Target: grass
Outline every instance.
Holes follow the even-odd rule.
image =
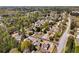
[[[75,53],[79,53],[79,46],[76,46],[75,49]]]

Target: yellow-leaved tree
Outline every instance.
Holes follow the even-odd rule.
[[[23,49],[27,49],[31,46],[31,42],[28,40],[24,40],[26,41],[22,41],[21,44],[21,51],[25,50]]]

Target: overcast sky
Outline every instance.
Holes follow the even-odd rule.
[[[23,6],[79,6],[79,1],[77,0],[0,0],[0,6],[20,6],[18,5]]]

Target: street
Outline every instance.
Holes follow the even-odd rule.
[[[57,48],[57,53],[61,53],[63,49],[66,44],[68,38],[68,34],[70,27],[71,22],[70,18],[70,14],[68,18],[68,23],[67,28],[63,34],[60,38],[59,44]]]

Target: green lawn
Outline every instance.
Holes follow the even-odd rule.
[[[76,46],[75,49],[75,53],[79,53],[79,46]]]

